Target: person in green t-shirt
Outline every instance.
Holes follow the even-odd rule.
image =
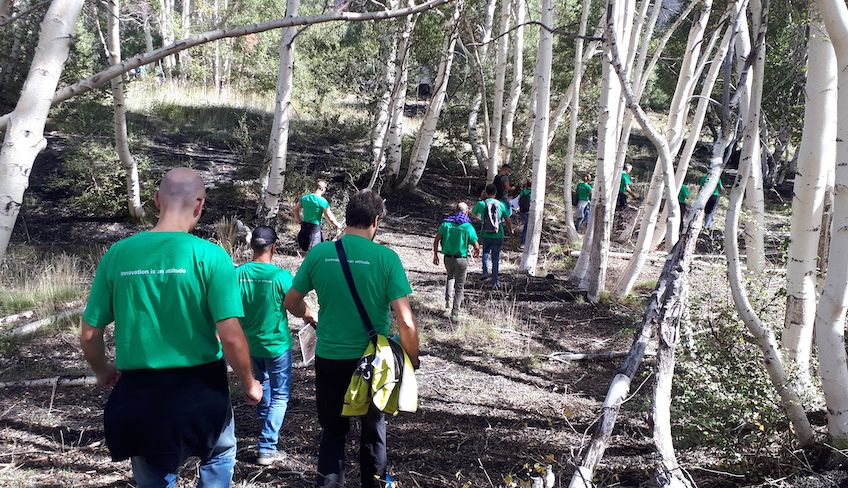
[[[689,190],[687,185],[684,180],[682,185],[678,194],[678,201],[680,209],[680,220],[679,224],[680,232],[682,232],[684,227],[685,216],[688,211],[687,199],[689,195]]]
[[[482,246],[482,275],[485,280],[488,276],[488,262],[491,255],[492,275],[492,289],[499,289],[499,262],[504,240],[504,228],[509,234],[513,234],[512,224],[509,219],[510,213],[509,207],[499,200],[495,199],[497,189],[494,184],[488,184],[484,191],[486,198],[478,203],[472,208],[471,213],[479,216],[482,221],[480,239]]]
[[[303,261],[285,298],[285,307],[297,318],[306,314],[305,294],[314,289],[319,303],[315,368],[315,388],[319,422],[322,429],[318,459],[316,487],[344,486],[344,464],[345,440],[349,427],[349,418],[341,416],[345,394],[351,377],[369,341],[367,329],[356,308],[333,242],[325,242],[314,247]],[[351,270],[353,280],[366,312],[377,334],[388,335],[391,320],[390,311],[394,311],[402,346],[410,358],[414,367],[418,367],[418,334],[408,297],[412,291],[400,258],[393,250],[372,242],[385,212],[382,197],[369,190],[362,190],[351,196],[346,209],[346,230],[341,239]],[[361,486],[365,488],[383,486],[386,472],[385,414],[373,408],[361,418],[360,461]]]
[[[632,170],[632,164],[628,163],[625,163],[621,176],[617,204],[617,209],[622,209],[627,206],[628,196],[635,198],[636,196],[635,192],[631,189],[632,181],[630,174]]]
[[[329,203],[323,196],[327,189],[327,182],[324,180],[317,180],[315,192],[302,196],[292,211],[293,219],[301,221],[301,228],[296,239],[298,244],[303,251],[308,251],[317,244],[324,240],[321,229],[322,217],[326,216],[331,223],[338,229],[342,229],[342,226],[335,217],[330,208]]]
[[[272,263],[277,237],[275,230],[268,226],[257,226],[251,234],[250,246],[253,252],[253,260],[236,268],[244,311],[243,328],[249,344],[254,376],[263,386],[263,397],[257,406],[257,412],[262,426],[257,445],[257,464],[266,466],[284,458],[277,451],[279,431],[283,424],[289,398],[292,364],[291,344],[292,340],[288,325],[287,313],[283,306],[284,295],[291,288],[292,274]],[[307,307],[304,319],[309,325],[316,322],[314,312]]]
[[[583,226],[588,224],[591,195],[592,188],[591,184],[592,180],[591,174],[587,174],[583,176],[583,180],[578,184],[576,189],[577,197],[576,228],[579,232]]]
[[[240,380],[249,404],[255,404],[262,398],[262,387],[252,376],[249,349],[238,318],[244,315],[232,260],[221,247],[188,234],[200,219],[206,196],[202,179],[190,168],[175,168],[166,174],[154,199],[161,215],[153,229],[118,241],[107,250],[98,266],[81,323],[81,348],[100,385],[114,385],[104,412],[104,432],[113,460],[132,458],[133,473],[139,485],[148,486],[176,478],[179,467],[189,455],[201,456],[200,481],[211,486],[228,486],[232,479],[236,448],[232,411],[224,356]],[[114,321],[115,366],[106,359],[104,337],[104,328]]]
[[[713,221],[715,209],[719,199],[720,193],[724,188],[720,176],[711,196],[709,198],[704,208],[705,218],[704,229],[710,229]],[[700,186],[702,187],[707,184],[708,175],[703,175],[699,181]]]
[[[439,258],[438,254],[440,243],[444,259],[444,263],[447,273],[447,278],[445,292],[446,309],[451,311],[450,320],[454,322],[459,320],[460,311],[464,295],[464,290],[468,266],[467,254],[469,245],[473,246],[473,256],[478,258],[480,249],[477,234],[469,219],[469,208],[466,203],[462,202],[457,204],[455,213],[446,217],[439,226],[433,244],[433,264],[439,266]]]

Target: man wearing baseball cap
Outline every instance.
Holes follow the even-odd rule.
[[[242,324],[249,344],[254,378],[262,384],[263,392],[262,399],[257,406],[257,412],[262,426],[257,445],[257,465],[270,465],[285,457],[284,453],[279,453],[277,449],[278,436],[286,413],[291,380],[292,360],[291,345],[292,339],[288,326],[287,313],[282,304],[286,293],[291,288],[292,276],[290,272],[272,264],[277,238],[276,230],[267,226],[259,226],[252,232],[250,244],[253,252],[253,260],[238,267],[236,271],[245,314]],[[307,307],[304,319],[307,323],[315,323],[315,314]]]

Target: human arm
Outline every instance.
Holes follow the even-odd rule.
[[[245,394],[247,403],[251,405],[257,404],[262,398],[262,386],[253,376],[248,344],[238,318],[232,317],[216,322],[216,330],[219,337],[225,358],[239,379]]]
[[[327,208],[325,208],[323,213],[328,220],[338,229],[342,229],[342,224],[337,220],[332,211],[328,206]]]
[[[283,305],[286,309],[290,313],[296,317],[302,319],[306,322],[314,326],[317,326],[317,318],[314,311],[305,303],[305,295],[292,286],[286,294]]]
[[[434,239],[433,244],[433,264],[437,266],[440,264],[438,253],[439,247],[442,237],[440,233],[437,233]]]
[[[118,371],[113,363],[106,358],[104,337],[104,328],[98,328],[88,324],[85,320],[81,320],[80,345],[84,356],[94,372],[99,386],[114,386],[117,382],[120,376],[120,371]]]
[[[473,245],[473,249],[472,254],[474,258],[478,258],[480,254],[480,246],[479,242],[475,242]]]
[[[302,206],[300,201],[298,201],[298,202],[292,211],[292,215],[295,222],[297,222],[301,221],[301,212]]]
[[[394,313],[398,324],[401,346],[408,355],[413,366],[416,370],[420,366],[419,355],[419,338],[417,329],[409,301],[407,295],[389,302]]]

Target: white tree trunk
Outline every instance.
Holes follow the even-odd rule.
[[[489,147],[488,153],[490,161],[488,176],[494,177],[493,169],[496,172],[501,163],[501,138],[504,108],[505,83],[509,43],[509,31],[511,18],[510,9],[510,0],[503,0],[501,10],[500,36],[497,41],[497,46],[495,68],[495,82],[493,96],[493,102],[492,119],[490,127],[490,134],[488,139]]]
[[[140,198],[140,186],[137,165],[129,149],[123,79],[122,75],[111,80],[111,86],[113,98],[114,114],[115,146],[121,164],[125,171],[128,210],[130,215],[135,218],[140,218],[144,216],[144,211]],[[109,63],[115,65],[121,62],[120,16],[120,0],[108,0],[107,13],[107,44]]]
[[[9,116],[2,147],[0,147],[0,263],[4,259],[15,222],[23,201],[23,196],[29,184],[29,177],[35,157],[46,145],[43,132],[51,102],[51,94],[56,88],[70,49],[75,22],[81,11],[83,0],[65,0],[52,2],[41,25],[38,44],[33,57],[28,75],[15,108]]]
[[[804,125],[794,182],[787,267],[785,329],[781,337],[787,360],[793,362],[801,384],[807,389],[811,388],[810,366],[816,303],[817,259],[823,204],[829,169],[833,168],[836,154],[837,96],[837,84],[836,59],[832,44],[826,33],[817,8],[812,5],[808,52]]]
[[[503,117],[502,144],[504,150],[503,161],[509,163],[514,140],[514,120],[522,90],[523,78],[523,59],[525,14],[526,10],[524,0],[514,0],[512,9],[515,19],[515,28],[512,33],[513,45],[512,79],[510,89],[510,96],[505,108]]]
[[[470,52],[466,50],[465,46],[460,38],[458,42],[469,58],[470,65],[476,67],[476,75],[480,84],[479,90],[475,95],[470,108],[467,125],[469,134],[469,140],[477,160],[479,166],[487,168],[491,165],[490,157],[488,153],[489,141],[481,141],[480,133],[477,126],[480,114],[481,106],[484,117],[484,128],[485,138],[489,137],[489,128],[488,105],[481,102],[487,99],[485,81],[484,66],[492,33],[497,0],[486,0],[484,22],[482,26],[482,36],[479,47],[474,43]]]
[[[187,38],[190,36],[191,24],[191,0],[182,0],[181,5],[181,34],[182,38]],[[181,77],[184,82],[188,80],[190,68],[190,52],[187,50],[179,52],[178,56],[178,63]]]
[[[593,304],[598,302],[605,285],[612,220],[618,179],[614,173],[615,151],[617,144],[619,113],[621,94],[621,85],[609,60],[610,44],[609,39],[605,46],[606,57],[604,58],[602,70],[603,75],[599,105],[597,167],[593,196],[591,205],[594,215],[589,224],[593,229],[589,258],[589,268],[594,271],[588,274],[587,287],[587,297]],[[617,38],[616,44],[621,45],[625,35],[625,20],[633,7],[633,0],[622,2],[611,0],[606,9],[606,24],[615,26],[615,31],[611,35]]]
[[[160,9],[158,22],[163,46],[167,46],[173,44],[174,40],[173,22],[174,14],[174,0],[159,0]],[[173,74],[174,69],[176,65],[176,60],[174,55],[169,55],[163,59],[164,74],[170,79]]]
[[[553,35],[551,31],[542,27],[539,34],[539,43],[535,73],[536,93],[536,126],[535,133],[533,161],[533,179],[527,236],[528,240],[525,244],[522,256],[521,269],[531,275],[535,275],[543,225],[545,197],[546,191],[546,176],[548,153],[548,118],[550,102],[551,69],[552,63]],[[552,0],[542,0],[541,9],[541,25],[553,28],[554,24],[554,13]]]
[[[578,240],[579,236],[575,226],[574,211],[572,199],[572,190],[574,161],[576,153],[576,143],[577,127],[579,120],[580,87],[583,73],[583,48],[584,42],[583,37],[586,33],[591,6],[591,0],[583,0],[579,30],[575,43],[575,56],[574,73],[572,81],[572,108],[569,119],[569,130],[565,162],[565,167],[563,183],[563,193],[565,213],[566,236],[571,243]]]
[[[397,23],[393,22],[388,28],[382,39],[383,51],[386,55],[384,69],[379,83],[380,95],[377,101],[371,135],[371,165],[373,169],[372,176],[368,186],[369,189],[373,187],[386,159],[386,148],[388,125],[390,124],[393,92],[395,91],[396,73],[397,66],[396,62],[399,39],[399,33]],[[389,9],[395,9],[398,5],[397,0],[393,0],[389,2]]]
[[[267,180],[267,186],[264,188],[259,216],[268,222],[276,216],[278,212],[285,181],[288,136],[289,130],[295,56],[295,38],[298,30],[293,27],[283,29],[280,47],[280,59],[274,119],[269,144],[270,165]],[[300,0],[286,0],[286,18],[297,17]]]
[[[750,181],[749,174],[752,169],[749,160],[740,161],[739,173],[730,194],[724,232],[725,250],[728,266],[728,277],[735,307],[739,316],[753,336],[764,357],[765,366],[771,381],[779,396],[782,406],[790,421],[797,439],[802,446],[810,444],[814,439],[814,434],[804,411],[802,402],[795,385],[790,382],[779,346],[772,330],[761,321],[750,302],[746,291],[739,254],[737,231],[745,184]],[[844,358],[844,347],[842,353]]]
[[[399,186],[409,191],[415,189],[425,169],[436,130],[439,117],[445,98],[453,61],[455,48],[459,34],[458,24],[463,4],[462,0],[457,0],[450,24],[450,34],[443,55],[435,82],[435,89],[413,146],[407,173]]]
[[[848,120],[840,116],[837,127],[836,150],[836,161],[831,249],[824,286],[816,312],[815,327],[816,345],[820,362],[819,369],[828,412],[828,430],[837,448],[844,448],[848,443],[848,370],[844,339],[846,311],[848,307],[848,255],[845,251],[848,247]],[[842,0],[816,0],[836,54],[839,92],[837,110],[841,114],[848,114],[848,41],[848,8]]]
[[[741,160],[750,160],[751,170],[748,184],[746,184],[745,205],[750,216],[744,221],[745,231],[746,255],[747,270],[758,276],[765,268],[764,223],[764,197],[761,150],[760,127],[760,118],[765,68],[765,42],[759,42],[758,38],[765,37],[767,26],[767,11],[763,10],[761,0],[750,0],[750,6],[753,22],[754,45],[757,50],[755,59],[750,71],[752,84],[743,140]]]
[[[402,154],[403,119],[408,81],[408,63],[410,47],[410,38],[418,16],[410,15],[405,20],[404,27],[402,31],[395,61],[396,71],[395,89],[392,95],[391,117],[387,137],[387,155],[388,175],[392,178],[399,176]]]

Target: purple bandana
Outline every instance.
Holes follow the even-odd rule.
[[[444,218],[443,222],[452,223],[457,225],[461,225],[466,223],[470,223],[470,219],[465,213],[460,211],[448,216]]]

